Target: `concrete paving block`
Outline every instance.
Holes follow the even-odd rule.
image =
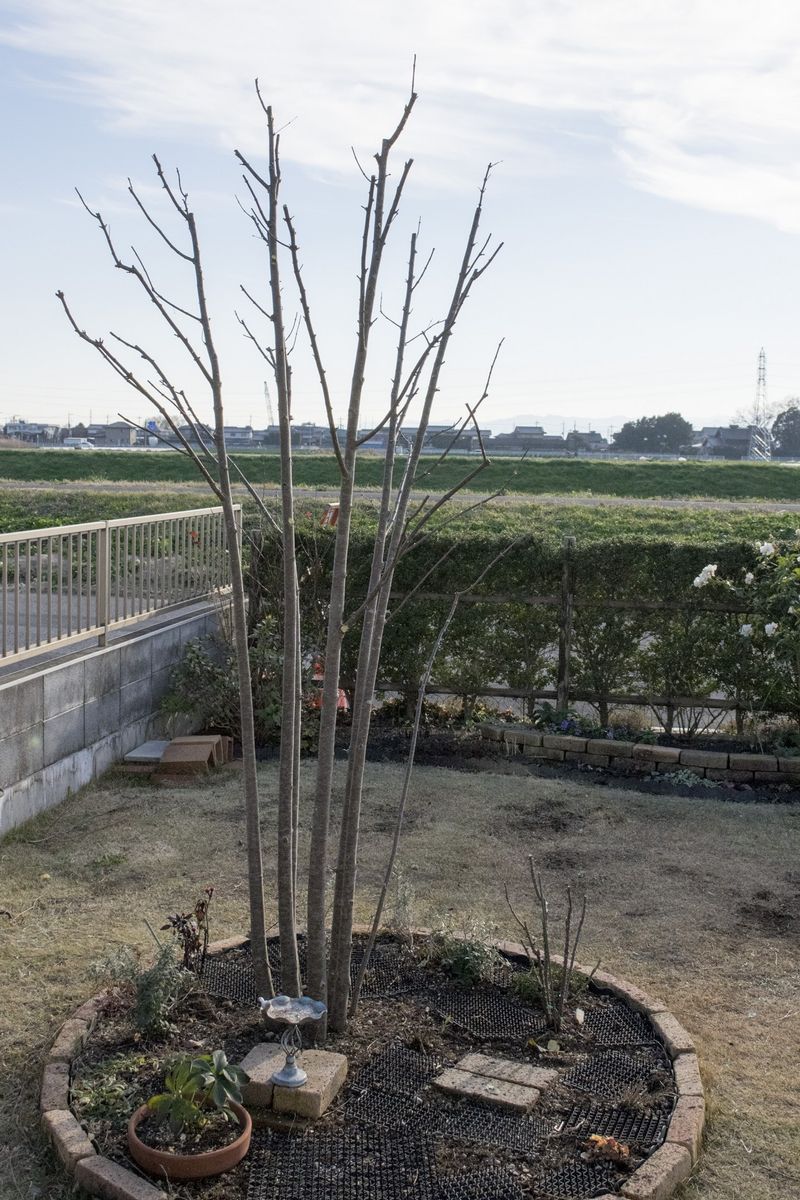
[[[124,763],[151,765],[160,763],[164,752],[170,743],[169,740],[149,740],[124,755]]]
[[[493,1057],[477,1053],[469,1053],[455,1064],[456,1069],[493,1079],[501,1080],[543,1090],[558,1078],[558,1071],[537,1066],[530,1063]]]
[[[83,705],[85,698],[85,664],[83,659],[43,672],[44,716],[45,720]]]
[[[474,1074],[471,1072],[452,1067],[446,1069],[433,1080],[433,1084],[444,1092],[519,1112],[528,1112],[536,1103],[541,1095],[538,1089],[520,1084]]]
[[[680,1054],[675,1060],[673,1066],[679,1096],[705,1097],[699,1069],[699,1064],[696,1054],[692,1053]]]
[[[47,1062],[43,1070],[40,1094],[40,1108],[42,1112],[67,1109],[69,1105],[70,1067],[69,1062]]]
[[[275,1111],[294,1114],[301,1117],[317,1119],[326,1111],[340,1090],[346,1078],[348,1065],[346,1056],[335,1052],[319,1050],[305,1050],[301,1056],[300,1064],[308,1076],[307,1082],[299,1088],[273,1087],[272,1105]]]
[[[667,1012],[653,1014],[650,1018],[656,1033],[666,1046],[673,1058],[681,1054],[694,1052],[695,1048],[693,1041],[688,1033],[671,1013]]]
[[[691,750],[680,750],[680,765],[702,768],[710,768],[719,769],[728,767],[728,753]]]
[[[122,687],[149,677],[152,671],[151,637],[143,637],[120,646],[120,662],[121,670],[120,683]]]
[[[87,747],[114,733],[119,729],[120,721],[120,694],[118,690],[87,702],[85,706],[85,740]]]
[[[85,696],[87,702],[98,699],[118,690],[121,684],[121,666],[120,647],[113,647],[86,658]]]
[[[95,1149],[85,1132],[71,1112],[61,1109],[44,1112],[42,1119],[43,1130],[50,1139],[59,1158],[70,1172],[74,1172],[77,1165],[81,1160],[95,1155]]]
[[[242,1089],[243,1101],[246,1106],[267,1107],[271,1106],[273,1090],[272,1077],[285,1063],[285,1054],[278,1043],[260,1043],[253,1048],[239,1065],[249,1076],[249,1081]]]
[[[46,767],[85,748],[85,729],[84,708],[82,706],[66,711],[43,722],[43,762]]]
[[[698,1160],[701,1147],[705,1116],[705,1106],[703,1098],[686,1096],[678,1099],[670,1121],[666,1142],[683,1146],[690,1154],[693,1163]]]
[[[44,717],[44,688],[42,675],[33,678],[19,680],[0,686],[0,740],[41,723]]]
[[[53,1043],[48,1055],[48,1061],[70,1063],[72,1059],[84,1045],[91,1029],[90,1022],[70,1017],[61,1027]]]
[[[621,1195],[628,1200],[667,1200],[680,1183],[689,1177],[691,1169],[691,1158],[689,1153],[684,1147],[669,1143],[665,1143],[637,1169],[621,1189]]]
[[[166,1200],[166,1193],[137,1174],[102,1155],[80,1159],[75,1169],[75,1181],[78,1186],[90,1195],[99,1196],[106,1200]]]

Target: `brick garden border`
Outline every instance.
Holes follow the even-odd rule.
[[[704,751],[640,743],[544,733],[521,726],[486,722],[478,726],[483,739],[502,743],[509,752],[522,752],[527,756],[545,761],[574,763],[595,767],[610,767],[626,774],[651,772],[668,773],[678,770],[688,770],[700,777],[720,782],[800,785],[800,757],[781,757],[770,755]]]
[[[649,996],[635,985],[602,971],[593,971],[593,981],[648,1017],[672,1061],[678,1096],[663,1144],[627,1179],[620,1192],[597,1198],[603,1200],[665,1200],[689,1175],[700,1153],[705,1120],[704,1091],[693,1041],[662,1000]],[[61,1027],[51,1047],[43,1071],[40,1098],[41,1125],[62,1163],[84,1192],[109,1200],[168,1200],[167,1194],[138,1174],[97,1153],[96,1148],[70,1109],[70,1080],[72,1060],[85,1045],[108,1000],[108,992],[101,992],[77,1008]],[[209,944],[208,952],[215,955],[248,943],[247,936],[236,936]],[[503,954],[529,960],[523,944],[501,941],[495,945]],[[370,926],[356,926],[353,933],[368,934]],[[589,976],[592,969],[576,964],[576,970]],[[416,936],[426,936],[431,930],[416,929]]]

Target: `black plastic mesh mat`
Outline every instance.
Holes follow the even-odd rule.
[[[218,998],[227,999],[248,1007],[255,1007],[257,1003],[257,991],[252,960],[246,957],[225,959],[211,956],[206,958],[200,977],[208,993]]]
[[[655,1041],[652,1028],[644,1016],[617,1002],[611,1002],[587,1011],[585,1019],[585,1029],[593,1035],[597,1045],[603,1047],[638,1045]]]
[[[357,1073],[350,1086],[358,1090],[373,1089],[397,1095],[413,1095],[428,1083],[439,1069],[440,1063],[435,1057],[419,1053],[398,1043],[391,1045],[374,1055]]]
[[[611,1050],[586,1058],[567,1071],[560,1079],[561,1084],[576,1090],[617,1101],[631,1088],[647,1088],[654,1075],[669,1070],[668,1060],[661,1047],[653,1043],[639,1048],[630,1055]]]
[[[362,987],[362,996],[400,996],[424,990],[428,982],[426,975],[411,954],[402,946],[397,943],[385,943],[377,942],[373,949]],[[365,946],[357,943],[352,949],[350,976],[353,984],[363,959]]]
[[[348,1098],[344,1106],[344,1111],[348,1119],[367,1125],[387,1130],[403,1130],[424,1132],[432,1136],[438,1131],[437,1111],[423,1104],[419,1099],[412,1096],[381,1092],[370,1089]]]
[[[248,950],[237,952],[236,956],[224,957],[210,956],[206,958],[200,977],[209,994],[219,998],[227,999],[252,1008],[257,1005],[257,991],[251,954]],[[281,990],[281,960],[279,939],[270,937],[267,941],[267,952],[275,993],[279,994]],[[306,945],[304,935],[299,935],[298,940],[298,953],[301,975],[306,972]]]
[[[368,1129],[358,1129],[345,1132],[325,1132],[294,1135],[263,1131],[254,1132],[250,1155],[250,1175],[247,1200],[413,1200],[439,1200],[439,1191],[430,1144],[423,1139]]]
[[[585,1162],[577,1157],[554,1170],[543,1174],[537,1181],[537,1190],[546,1197],[561,1200],[582,1200],[603,1195],[614,1188],[615,1172],[608,1164]]]
[[[502,955],[495,964],[493,971],[493,983],[497,986],[505,988],[509,987],[515,975],[525,972],[529,969],[525,964],[517,960],[504,958],[506,957]]]
[[[643,1110],[620,1107],[610,1107],[588,1104],[574,1106],[564,1123],[564,1130],[580,1132],[587,1137],[596,1134],[613,1137],[625,1144],[635,1146],[643,1150],[649,1150],[661,1144],[666,1137],[672,1106],[667,1104]]]
[[[485,1105],[467,1102],[449,1107],[432,1108],[427,1111],[438,1114],[435,1118],[431,1117],[431,1126],[436,1125],[437,1131],[448,1138],[469,1143],[506,1149],[528,1156],[537,1154],[543,1140],[555,1132],[552,1123],[532,1117],[498,1109]]]
[[[545,1031],[547,1027],[544,1015],[526,1008],[500,993],[489,991],[461,991],[453,989],[431,994],[425,998],[430,1007],[444,1018],[449,1018],[455,1026],[464,1030],[479,1040],[502,1040],[533,1037]]]
[[[464,1170],[444,1178],[440,1185],[441,1200],[525,1200],[525,1195],[510,1174],[501,1168],[489,1166],[471,1170]]]

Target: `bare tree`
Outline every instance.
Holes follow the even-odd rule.
[[[98,352],[104,360],[132,389],[152,403],[222,505],[230,570],[233,638],[238,672],[243,770],[243,786],[247,841],[250,930],[257,986],[262,992],[273,994],[272,976],[267,955],[259,800],[245,592],[240,545],[224,431],[223,389],[220,365],[213,337],[195,217],[178,173],[174,186],[167,179],[157,157],[153,156],[158,178],[189,243],[183,249],[147,209],[129,179],[127,189],[145,218],[177,258],[188,265],[194,293],[194,307],[190,311],[161,294],[139,254],[134,249],[132,262],[122,261],[103,215],[90,209],[78,194],[87,211],[98,224],[115,267],[136,282],[182,348],[210,395],[214,416],[213,436],[197,417],[195,406],[147,349],[111,331],[111,345],[80,328],[61,290],[56,294],[75,333]],[[199,326],[199,345],[184,331],[180,317]],[[134,372],[119,355],[126,353],[137,356],[145,366]],[[189,426],[200,449],[196,449],[178,426]]]
[[[281,453],[280,525],[225,450],[220,368],[211,335],[194,218],[179,179],[174,192],[157,163],[161,183],[189,232],[190,250],[184,251],[151,216],[131,186],[130,192],[143,214],[174,254],[194,268],[197,312],[181,308],[160,294],[138,255],[130,265],[120,261],[102,217],[94,212],[116,265],[137,280],[210,388],[214,411],[213,433],[197,417],[197,405],[170,381],[153,356],[134,343],[115,338],[125,348],[139,354],[155,377],[138,377],[100,340],[82,332],[63,303],[74,329],[139,393],[146,396],[165,420],[182,451],[189,455],[234,522],[231,475],[233,469],[264,516],[281,534],[283,581],[283,649],[282,709],[278,812],[278,908],[284,989],[298,994],[301,986],[297,956],[296,927],[301,689],[301,648],[292,469],[290,357],[296,325],[285,328],[280,267],[282,251],[288,255],[340,473],[339,502],[327,616],[318,757],[312,822],[307,904],[309,993],[328,1002],[332,1028],[342,1030],[347,1018],[354,899],[366,750],[383,636],[396,566],[428,537],[432,528],[461,519],[485,500],[454,513],[444,506],[488,465],[476,413],[488,392],[500,347],[496,350],[481,394],[452,429],[452,439],[429,470],[420,469],[431,417],[452,335],[473,288],[499,251],[479,236],[490,166],[485,171],[444,317],[421,330],[411,331],[413,298],[431,260],[418,267],[418,229],[411,233],[397,333],[393,378],[383,415],[372,431],[358,433],[372,328],[383,311],[379,301],[382,264],[413,162],[406,159],[393,186],[389,161],[417,100],[412,77],[412,89],[394,131],[381,142],[367,186],[358,275],[357,334],[349,385],[346,426],[341,437],[334,418],[334,407],[305,284],[296,229],[288,207],[280,208],[280,149],[271,109],[258,97],[266,117],[268,166],[262,173],[238,150],[249,200],[244,208],[268,254],[268,301],[263,303],[245,291],[257,314],[268,322],[269,337],[262,341],[248,320],[239,317],[244,332],[270,366],[277,386]],[[235,639],[240,687],[251,893],[251,923],[260,988],[271,986],[265,943],[253,719],[242,574],[234,523],[230,533]],[[348,614],[347,578],[356,466],[362,444],[385,428],[387,444],[373,555],[366,598]],[[325,943],[331,807],[342,647],[345,634],[359,622],[360,630],[350,749],[337,854],[330,950]],[[414,501],[414,489],[450,453],[467,427],[474,429],[480,455],[458,483],[441,496]],[[395,484],[398,447],[412,402],[421,410],[399,484]],[[180,326],[177,315],[200,324],[202,347],[196,348]],[[183,435],[179,422],[190,426],[192,440]]]

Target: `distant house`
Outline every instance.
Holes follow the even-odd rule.
[[[571,430],[566,437],[566,446],[571,451],[599,452],[607,450],[609,445],[608,440],[598,432]]]
[[[128,447],[136,445],[139,438],[137,430],[124,421],[117,421],[107,424],[90,424],[87,428],[87,438],[97,447],[113,448]]]
[[[706,427],[693,432],[693,440],[691,446],[684,449],[697,457],[716,457],[732,459],[746,458],[750,454],[754,436],[757,432],[756,426],[744,426],[733,425],[726,427]]]
[[[489,449],[496,450],[506,453],[532,453],[544,451],[557,452],[567,450],[567,441],[560,435],[547,435],[542,426],[517,426],[512,432],[499,434],[492,438]]]
[[[33,422],[29,422],[19,419],[12,419],[3,428],[3,433],[8,437],[23,442],[34,445],[54,443],[57,439],[59,431],[59,426]]]

